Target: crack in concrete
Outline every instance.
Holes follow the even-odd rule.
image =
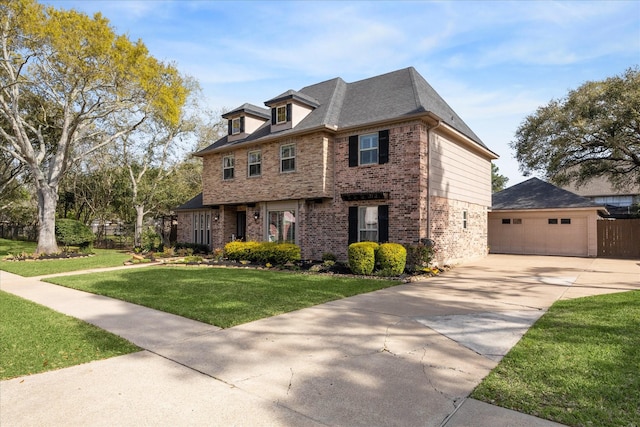
[[[288,396],[291,389],[292,388],[292,384],[294,373],[292,368],[290,368],[291,374],[289,381],[288,387],[287,390],[287,396]]]
[[[441,390],[432,382],[430,377],[426,369],[432,366],[429,364],[425,363],[425,359],[427,354],[427,348],[423,346],[423,354],[420,362],[422,366],[422,370],[424,375],[432,389],[448,400],[450,400],[455,410],[456,406],[456,401],[460,398],[453,396],[451,396]]]

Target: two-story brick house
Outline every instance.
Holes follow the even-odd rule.
[[[298,91],[290,90],[264,102],[266,109],[248,103],[225,114],[229,125],[227,135],[195,155],[203,158],[203,193],[178,208],[178,241],[204,243],[215,249],[236,238],[263,241],[292,241],[301,246],[303,259],[319,259],[329,251],[344,261],[349,243],[365,240],[413,243],[429,238],[435,241],[440,263],[453,263],[487,255],[487,213],[491,203],[491,160],[497,157],[445,102],[414,68],[409,68],[351,83],[338,78],[308,86]]]

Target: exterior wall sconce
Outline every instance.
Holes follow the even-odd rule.
[[[214,221],[218,221],[219,219],[219,213],[215,213],[213,217]]]
[[[260,217],[260,213],[259,211],[255,211],[253,215],[253,217],[256,222],[258,221]]]

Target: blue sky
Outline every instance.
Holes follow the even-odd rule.
[[[282,1],[133,1],[41,0],[58,8],[75,9],[90,14],[100,12],[109,19],[117,32],[127,34],[133,40],[141,39],[156,58],[176,63],[181,72],[195,77],[201,83],[208,107],[214,110],[231,109],[247,102],[262,106],[263,102],[289,89],[296,89],[335,77],[351,82],[411,66],[419,72],[492,150],[501,156],[495,163],[511,185],[524,181],[509,145],[519,124],[539,107],[590,80],[599,80],[622,73],[626,69],[640,64],[640,1],[357,1]]]

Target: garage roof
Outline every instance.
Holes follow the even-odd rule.
[[[492,195],[492,210],[512,210],[535,209],[572,208],[595,208],[604,210],[603,206],[595,203],[588,199],[536,178],[532,178],[528,180],[505,189]]]

